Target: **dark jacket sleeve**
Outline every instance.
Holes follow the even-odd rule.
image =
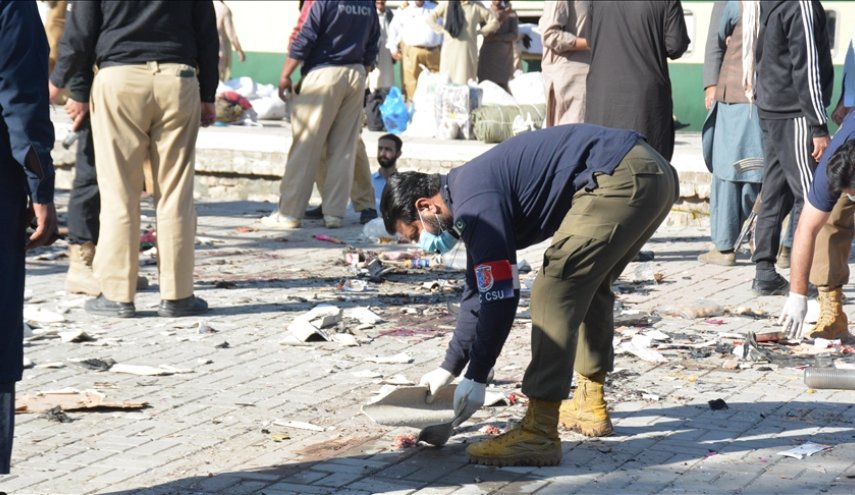
[[[88,102],[93,81],[94,75],[93,70],[82,70],[73,77],[71,79],[67,84],[70,97],[74,100],[80,102]]]
[[[797,2],[795,6],[788,11],[789,15],[784,20],[784,27],[786,31],[789,51],[792,61],[792,73],[793,83],[798,94],[800,107],[810,126],[813,137],[828,136],[826,108],[823,103],[823,95],[821,83],[821,59],[817,47],[815,25],[816,21],[813,10],[809,2]]]
[[[680,0],[674,0],[668,3],[665,22],[665,45],[667,56],[671,59],[678,59],[684,54],[688,47],[690,42],[685,22],[682,6]]]
[[[202,102],[214,103],[216,91],[219,80],[218,70],[219,54],[219,40],[216,25],[216,17],[212,2],[206,1],[194,2],[195,11],[193,18],[197,49],[198,78],[200,86],[200,98]]]
[[[102,25],[102,19],[101,2],[75,1],[69,3],[70,9],[66,16],[66,23],[60,43],[58,60],[50,79],[53,84],[60,88],[64,88],[74,76],[83,71],[91,69],[95,62],[95,49]]]
[[[0,133],[7,133],[12,156],[17,163],[24,168],[33,202],[43,204],[52,202],[54,191],[54,171],[50,152],[54,142],[54,129],[50,120],[48,94],[48,56],[49,50],[45,33],[34,2],[0,1],[0,58],[0,110],[2,117],[0,124]]]
[[[720,69],[725,47],[720,44],[718,36],[722,15],[728,0],[717,0],[714,3],[707,35],[704,60],[703,73],[703,87],[706,88],[717,84],[719,77]]]
[[[370,34],[368,39],[363,61],[363,65],[367,66],[371,66],[375,64],[377,56],[379,52],[379,43],[380,35],[379,18],[374,10],[374,15],[371,16],[372,20],[372,24]]]
[[[296,37],[291,44],[290,49],[289,58],[304,61],[308,59],[318,38],[318,33],[321,32],[322,19],[325,9],[325,2],[315,1],[311,6],[308,14]]]

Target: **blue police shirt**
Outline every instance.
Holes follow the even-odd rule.
[[[584,188],[593,191],[597,186],[595,173],[611,174],[641,136],[634,131],[613,129],[587,124],[571,124],[523,134],[506,141],[440,178],[441,193],[454,218],[454,227],[467,249],[467,283],[455,332],[442,367],[458,376],[469,361],[466,377],[483,383],[498,356],[511,328],[519,298],[519,284],[516,269],[516,251],[544,240],[553,235],[570,209],[574,192]]]
[[[825,151],[814,173],[814,177],[808,192],[807,198],[810,204],[819,210],[825,212],[830,212],[839,198],[840,194],[831,192],[828,185],[827,168],[829,158],[836,152],[839,147],[847,141],[855,137],[855,111],[851,111],[844,120]]]

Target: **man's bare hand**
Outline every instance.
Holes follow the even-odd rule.
[[[854,107],[845,107],[841,102],[837,106],[833,112],[831,117],[834,122],[839,126],[848,114]]]
[[[202,127],[207,127],[211,125],[215,122],[216,118],[216,108],[214,103],[208,102],[201,102],[201,117],[200,122]]]
[[[279,97],[283,102],[287,102],[291,95],[292,85],[290,78],[281,78],[279,84]]]
[[[58,238],[58,224],[56,211],[53,203],[41,204],[35,202],[32,206],[32,212],[35,224],[35,230],[29,237],[26,247],[28,249],[52,244]]]
[[[400,61],[402,58],[402,56],[400,52],[398,51],[391,53],[391,57],[396,61]]]
[[[830,138],[827,136],[820,137],[813,137],[813,144],[814,148],[812,153],[812,157],[818,162],[819,162],[825,150],[828,146],[830,142]]]
[[[88,114],[89,110],[89,102],[79,102],[70,98],[66,101],[65,108],[66,113],[72,120],[72,131],[76,132],[80,127],[82,123]]]
[[[716,85],[712,85],[705,88],[704,93],[704,103],[707,110],[709,111],[715,98],[716,89]]]
[[[55,104],[60,101],[61,96],[63,91],[62,88],[58,88],[51,82],[49,82],[49,98],[51,102]]]

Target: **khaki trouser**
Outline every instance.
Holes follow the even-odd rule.
[[[678,181],[676,172],[671,165],[645,142],[640,141],[623,159],[612,175],[600,174],[596,176],[598,187],[592,191],[580,190],[574,195],[572,205],[544,254],[544,262],[532,288],[531,304],[532,326],[532,358],[524,377],[522,390],[529,397],[551,401],[565,400],[569,393],[573,369],[585,376],[612,370],[614,355],[612,341],[614,332],[612,284],[664,220],[678,196]]]
[[[101,197],[100,236],[93,267],[105,298],[118,302],[133,302],[138,272],[140,224],[140,197],[145,179],[144,167],[150,167],[155,202],[160,296],[166,300],[182,299],[193,295],[194,248],[196,221],[193,192],[195,144],[200,124],[200,97],[195,68],[187,65],[150,62],[145,65],[113,66],[99,70],[94,79],[91,101],[91,122],[97,160],[96,167]]]
[[[364,141],[360,133],[357,143],[354,177],[352,186],[350,196],[354,211],[360,212],[366,209],[376,209],[374,190],[372,180],[370,166]],[[326,179],[326,156],[324,156],[320,164],[316,177],[315,182],[319,191],[323,191],[323,186]]]
[[[50,49],[49,58],[49,74],[52,73],[59,55],[59,43],[63,33],[66,21],[66,15],[68,3],[67,0],[56,0],[49,8],[45,22],[45,31],[47,36]]]
[[[291,114],[292,142],[280,189],[279,211],[283,215],[302,219],[312,192],[312,183],[315,179],[325,150],[327,175],[321,193],[324,203],[324,210],[327,215],[343,217],[345,212],[354,176],[357,141],[361,127],[365,79],[365,68],[361,65],[319,67],[309,72],[298,85],[292,98]]]
[[[817,236],[815,245],[813,261],[809,278],[811,283],[817,286],[839,287],[848,283],[849,275],[849,266],[848,261],[855,231],[855,202],[849,200],[846,194],[842,194],[833,208],[829,217]]]
[[[415,93],[418,78],[422,70],[420,64],[425,66],[432,72],[438,72],[440,61],[440,47],[426,48],[413,46],[403,45],[402,58],[402,72],[405,95],[408,100],[412,100]]]

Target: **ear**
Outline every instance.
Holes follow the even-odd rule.
[[[425,213],[433,213],[435,214],[439,212],[439,208],[429,197],[423,197],[416,200],[415,205],[417,210]]]

